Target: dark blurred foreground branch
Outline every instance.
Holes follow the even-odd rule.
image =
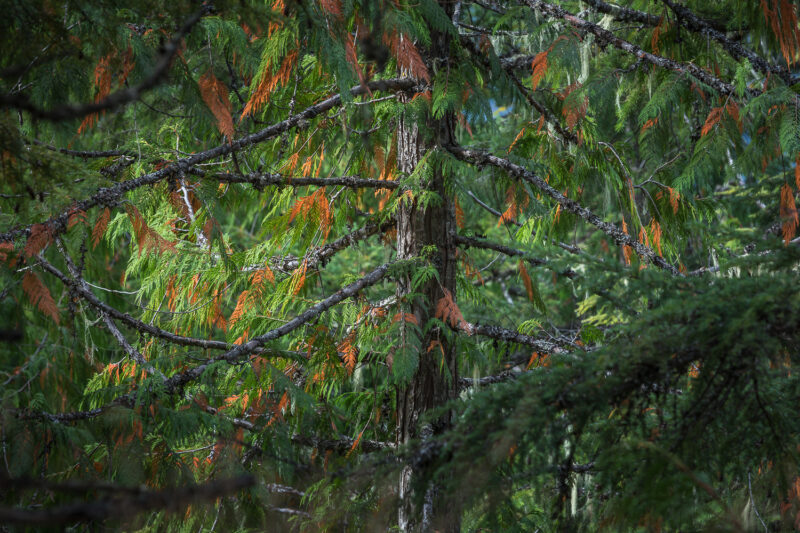
[[[23,94],[0,94],[0,108],[12,108],[28,112],[35,118],[53,121],[60,121],[83,117],[90,114],[116,108],[122,105],[138,100],[143,93],[155,87],[166,73],[180,47],[180,43],[198,21],[212,9],[208,4],[190,17],[164,46],[162,53],[152,73],[138,85],[118,91],[96,102],[77,104],[68,104],[52,109],[43,109],[36,106]]]
[[[251,475],[219,480],[204,484],[170,488],[158,491],[152,491],[141,488],[119,486],[115,487],[107,484],[63,485],[56,484],[43,486],[40,482],[25,480],[2,479],[3,487],[26,488],[43,488],[50,491],[102,491],[110,495],[89,501],[36,510],[7,507],[0,507],[0,523],[27,525],[25,526],[65,525],[76,522],[94,522],[110,519],[124,519],[146,511],[180,511],[193,502],[214,500],[253,486],[256,480]]]

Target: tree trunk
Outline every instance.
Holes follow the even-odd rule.
[[[437,251],[427,258],[435,265],[440,278],[430,281],[417,291],[421,296],[404,304],[422,329],[434,315],[437,303],[444,297],[446,290],[454,299],[456,295],[455,272],[456,264],[454,236],[456,229],[453,199],[446,192],[444,175],[437,164],[427,188],[439,196],[443,202],[420,209],[414,199],[404,198],[397,216],[397,247],[399,260],[418,256],[423,247],[433,245]],[[445,337],[438,327],[424,333],[420,348],[418,369],[407,387],[398,391],[396,441],[401,445],[414,440],[425,440],[441,432],[451,424],[451,418],[448,414],[420,428],[419,422],[424,413],[455,398],[458,393],[457,361],[454,346]],[[435,530],[445,532],[460,530],[460,514],[453,502],[441,502],[434,484],[427,485],[424,495],[414,494],[413,487],[417,473],[408,465],[402,472],[399,486],[400,506],[398,520],[401,531],[415,532]],[[397,137],[397,164],[400,173],[411,174],[427,151],[436,145],[453,142],[454,120],[451,113],[440,119],[429,119],[427,125],[435,138],[424,138],[417,123],[405,116],[400,119]],[[448,49],[446,36],[434,34],[430,56],[447,61]],[[401,302],[411,291],[410,278],[398,280],[397,296]]]

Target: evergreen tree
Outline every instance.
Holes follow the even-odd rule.
[[[792,0],[702,1],[503,0],[155,2],[9,1],[0,25],[0,313],[0,499],[0,528],[351,531],[791,530],[800,527],[800,384],[792,368],[800,363],[799,221],[795,201],[800,185],[799,8]]]

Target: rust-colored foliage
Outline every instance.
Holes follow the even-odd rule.
[[[24,249],[24,253],[26,257],[31,257],[37,254],[45,248],[52,240],[52,234],[48,226],[44,224],[33,224],[30,235],[27,240]]]
[[[102,238],[107,228],[110,218],[110,211],[107,206],[102,212],[98,218],[93,228],[92,233],[92,240],[93,248],[97,246]]]
[[[414,78],[430,83],[431,79],[427,68],[421,56],[409,37],[395,29],[388,33],[383,34],[383,42],[389,47],[392,54],[396,59],[401,72]]]
[[[358,356],[358,349],[352,344],[355,339],[355,331],[353,331],[341,342],[337,346],[338,351],[341,353],[343,359],[343,363],[349,375],[354,371]]]
[[[701,130],[701,136],[705,136],[712,130],[714,126],[720,122],[722,115],[723,107],[714,107],[710,112],[707,117],[705,122]]]
[[[452,326],[450,327],[467,330],[467,324],[458,306],[454,300],[452,293],[448,289],[443,289],[444,295],[437,303],[435,311],[435,317]]]
[[[227,137],[230,143],[234,136],[234,128],[228,90],[224,84],[214,76],[213,72],[210,69],[199,79],[198,84],[202,98],[205,103],[211,111],[217,121],[217,126],[221,134]]]
[[[794,194],[790,185],[786,182],[781,189],[780,216],[782,223],[782,233],[784,241],[786,245],[795,237],[798,224],[798,213],[795,204]]]
[[[800,49],[800,29],[798,26],[798,20],[797,7],[796,3],[789,0],[761,0],[761,6],[765,17],[778,41],[783,56],[789,67],[797,60]]]
[[[246,104],[242,114],[242,118],[258,111],[269,101],[271,95],[278,86],[287,84],[296,63],[298,55],[297,49],[294,49],[286,55],[276,73],[271,72],[272,68],[269,63],[265,68],[262,77],[257,87]]]
[[[167,250],[174,250],[175,244],[167,240],[150,227],[149,227],[139,211],[133,204],[127,204],[126,208],[130,220],[133,226],[134,233],[139,247],[138,253],[141,254],[142,250],[154,249],[161,253]]]
[[[629,245],[623,245],[623,254],[626,265],[631,265],[631,258],[633,250]],[[623,218],[622,225],[622,229],[627,236],[628,232],[627,225]]]
[[[522,211],[528,205],[530,200],[527,195],[524,196],[521,203],[518,202],[516,198],[516,188],[512,185],[506,190],[506,202],[508,206],[506,210],[502,214],[497,224],[498,228],[501,224],[513,222]]]
[[[323,238],[327,238],[332,224],[332,215],[329,203],[325,194],[325,186],[318,189],[310,195],[298,199],[295,203],[290,213],[289,222],[291,222],[299,215],[303,218],[307,218],[312,211],[319,216],[319,226],[323,234]]]
[[[323,10],[327,13],[331,15],[335,18],[339,19],[343,16],[341,1],[339,0],[319,0],[320,5]]]
[[[22,287],[32,305],[38,308],[44,314],[49,317],[57,324],[59,323],[59,317],[57,305],[49,290],[35,273],[27,271],[23,277],[22,283]]]
[[[659,22],[659,23],[653,30],[651,40],[651,48],[654,54],[659,54],[660,50],[659,43],[661,35],[667,32],[669,28],[669,20],[664,17],[662,17]]]
[[[524,264],[524,260],[520,259],[518,263],[518,267],[521,278],[526,289],[527,294],[530,301],[534,301],[534,293],[533,288],[532,281],[528,272]]]
[[[96,92],[95,101],[98,102],[106,98],[110,93],[112,74],[112,69],[110,64],[111,60],[115,55],[115,53],[111,53],[100,58],[95,68],[94,75],[94,83]],[[79,127],[78,134],[82,133],[96,124],[98,117],[98,113],[93,113],[86,116]]]
[[[462,229],[465,227],[465,215],[463,210],[461,207],[457,198],[455,198],[454,201],[455,218],[457,226]]]
[[[534,58],[531,65],[532,71],[532,90],[535,90],[547,72],[548,66],[548,55],[554,48],[556,44],[567,37],[562,35],[557,38],[550,46],[548,49],[537,54]]]

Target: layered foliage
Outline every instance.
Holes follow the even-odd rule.
[[[788,0],[688,2],[634,0],[617,6],[598,0],[472,2],[400,1],[94,2],[12,1],[0,21],[0,442],[0,525],[89,529],[98,524],[135,530],[382,530],[405,527],[397,512],[404,497],[456,510],[451,526],[465,530],[789,530],[800,527],[800,422],[795,414],[800,393],[800,308],[797,194],[800,187],[799,6]],[[422,438],[405,443],[398,429],[399,397],[430,360],[460,394],[424,414]],[[423,246],[410,258],[397,252],[407,206],[421,211],[444,206],[453,223],[452,250]],[[455,290],[426,302],[425,286],[446,283],[438,253],[456,258]],[[397,138],[412,125],[423,153],[410,172]],[[413,470],[414,493],[398,492],[400,472]],[[446,351],[457,353],[457,372],[448,371]]]

